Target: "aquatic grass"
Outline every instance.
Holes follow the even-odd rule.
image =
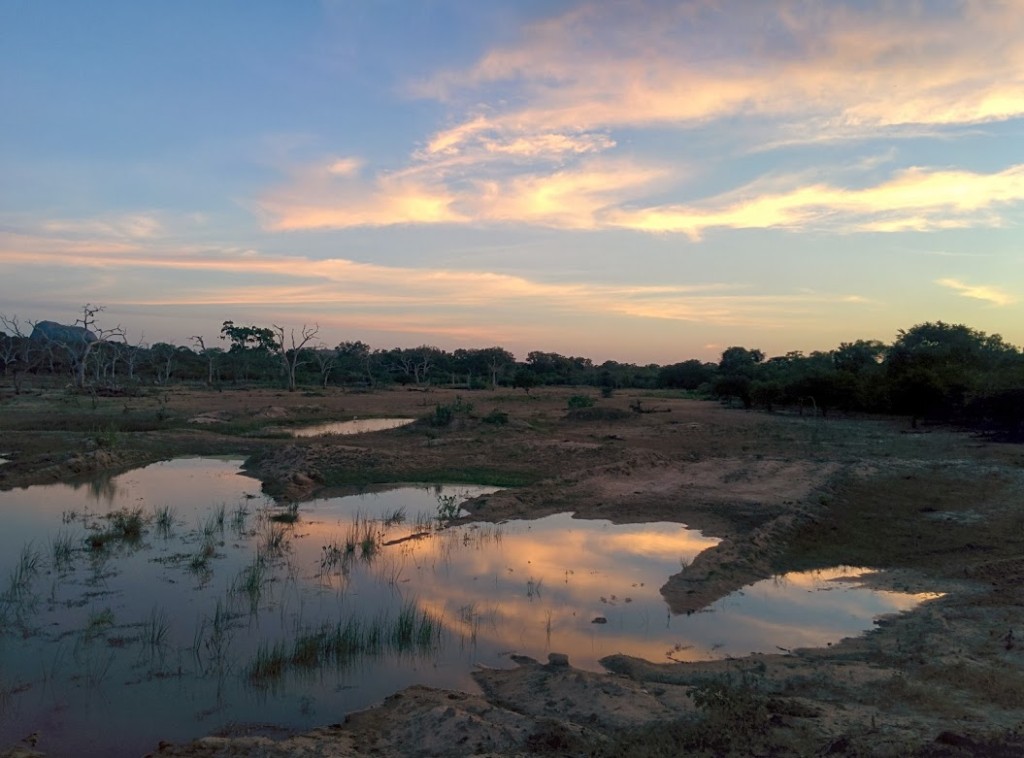
[[[354,552],[354,544],[352,551],[348,551],[346,546],[344,546],[336,540],[322,546],[321,551],[319,576],[324,577],[336,572],[347,573],[348,566],[351,556]]]
[[[59,573],[63,573],[69,568],[73,560],[74,548],[71,536],[63,532],[57,532],[59,533],[50,540],[50,546],[51,566]]]
[[[298,510],[299,506],[297,502],[290,503],[282,510],[269,516],[269,519],[274,522],[286,524],[293,524],[297,522],[299,518]]]
[[[272,644],[262,643],[247,669],[249,681],[255,685],[265,686],[280,679],[289,667],[308,670],[330,664],[345,666],[359,659],[378,657],[389,653],[399,655],[407,653],[426,655],[434,651],[442,643],[443,625],[439,618],[428,612],[419,610],[414,602],[410,601],[403,605],[396,617],[381,613],[368,620],[353,616],[336,623],[300,629],[291,645],[282,640]]]
[[[383,526],[388,527],[405,523],[407,519],[406,509],[400,506],[384,512],[382,519]]]
[[[231,627],[232,617],[222,600],[218,598],[212,615],[203,617],[194,634],[192,652],[201,672],[205,673],[212,670],[224,671],[229,660],[228,655],[233,638]]]
[[[169,619],[165,611],[154,607],[151,611],[147,620],[143,622],[140,640],[143,646],[154,652],[163,651],[168,645],[170,630]]]
[[[433,531],[435,524],[435,518],[429,514],[422,512],[418,512],[413,519],[413,533],[419,535],[428,534]]]
[[[140,506],[133,508],[123,508],[108,515],[108,519],[114,532],[124,539],[131,541],[137,540],[141,537],[144,525],[143,510]]]
[[[250,614],[256,614],[265,586],[269,580],[267,565],[261,554],[257,554],[251,563],[240,571],[232,583],[230,593],[244,595],[249,599]]]
[[[280,641],[272,645],[261,645],[258,649],[256,655],[249,665],[246,673],[250,683],[260,686],[266,686],[281,679],[287,670],[288,658],[285,643]]]
[[[20,551],[7,579],[7,591],[0,596],[0,627],[5,627],[9,623],[8,616],[12,609],[19,621],[23,619],[24,614],[35,605],[35,597],[32,591],[32,587],[39,575],[39,569],[43,558],[30,541]]]
[[[247,519],[250,512],[248,508],[245,504],[240,504],[232,511],[230,523],[233,530],[240,535],[245,531]]]
[[[91,612],[88,616],[85,628],[83,631],[83,637],[86,641],[90,641],[101,635],[115,624],[115,617],[112,610],[108,607],[98,611]]]
[[[87,539],[90,549],[101,552],[109,543],[116,542],[132,544],[139,542],[142,536],[145,520],[141,506],[134,508],[122,508],[107,514],[101,518],[107,520],[108,528],[99,530],[94,524],[89,527],[95,531]]]
[[[266,525],[261,538],[259,551],[266,555],[273,556],[278,556],[283,553],[287,546],[285,526],[271,523]]]
[[[155,527],[160,534],[165,538],[169,537],[174,523],[173,511],[170,505],[165,505],[154,508],[153,519]]]
[[[527,582],[526,591],[527,597],[532,601],[536,596],[539,600],[543,583],[543,579],[535,579],[531,576]]]
[[[437,494],[437,520],[442,524],[446,524],[458,518],[461,510],[459,496],[455,494]]]

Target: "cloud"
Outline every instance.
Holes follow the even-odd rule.
[[[833,129],[869,131],[896,125],[963,125],[1010,119],[1024,115],[1024,6],[1021,2],[931,4],[767,3],[754,5],[740,0],[711,3],[666,4],[661,2],[591,3],[528,27],[517,44],[491,50],[466,69],[443,71],[417,84],[416,93],[454,103],[479,91],[501,86],[504,97],[484,116],[479,113],[434,136],[430,144],[452,151],[485,132],[506,136],[547,130],[576,132],[626,126],[686,126],[739,116],[770,118],[806,125],[810,119],[822,131]]]
[[[57,234],[91,237],[112,237],[121,240],[144,240],[153,238],[163,233],[164,225],[156,214],[120,214],[87,219],[54,219],[44,222],[43,227],[45,231]]]
[[[633,194],[650,190],[666,177],[665,169],[637,164],[626,160],[594,159],[547,171],[457,173],[462,161],[417,167],[363,181],[346,177],[339,181],[316,170],[299,171],[292,185],[269,192],[258,201],[267,228],[275,231],[411,224],[445,224],[523,223],[566,229],[600,229],[600,214]]]
[[[952,278],[944,278],[936,281],[935,283],[953,290],[964,297],[981,300],[997,306],[1003,306],[1010,305],[1016,302],[1015,298],[999,288],[985,285],[971,285]]]
[[[1004,224],[1004,208],[1022,201],[1020,165],[988,174],[957,167],[910,167],[879,181],[876,175],[899,156],[894,149],[852,159],[825,180],[825,168],[814,177],[766,177],[708,198],[667,203],[668,193],[693,197],[703,155],[662,148],[645,158],[649,135],[732,132],[747,145],[737,152],[750,153],[754,142],[767,148],[870,137],[913,137],[1024,116],[1024,1],[927,3],[750,3],[740,0],[682,3],[586,3],[525,28],[516,42],[488,50],[469,66],[435,73],[412,86],[416,95],[438,100],[451,109],[449,125],[426,137],[399,170],[366,172],[359,158],[331,158],[295,171],[289,181],[257,199],[266,229],[277,231],[417,224],[524,224],[565,229],[627,229],[656,233],[679,233],[698,241],[709,228],[813,230],[890,233]]]
[[[136,251],[104,250],[104,240],[96,240],[84,251],[74,239],[64,246],[57,238],[0,233],[0,263],[20,269],[36,266],[73,272],[102,271],[114,289],[95,292],[94,297],[108,303],[191,306],[220,304],[289,307],[317,306],[324,312],[362,308],[383,316],[394,310],[422,312],[438,320],[438,311],[462,314],[445,328],[449,331],[465,324],[466,314],[526,307],[534,313],[629,317],[667,321],[763,326],[810,318],[815,308],[840,301],[842,293],[748,294],[742,285],[715,283],[691,284],[603,284],[584,281],[547,282],[514,275],[484,271],[383,266],[339,258],[320,260],[297,256],[270,255],[250,250],[210,247],[182,248],[173,242],[157,243]],[[133,281],[133,296],[127,299],[118,291],[116,282]],[[176,274],[173,291],[164,286],[169,272]]]
[[[610,212],[605,219],[609,225],[652,232],[685,234],[697,240],[710,228],[778,228],[791,229],[828,228],[839,231],[872,231],[876,232],[925,231],[1001,223],[996,211],[1002,206],[1024,202],[1024,163],[992,174],[983,174],[960,170],[936,170],[913,168],[898,171],[888,180],[873,186],[850,189],[824,183],[800,184],[802,177],[782,177],[769,182],[762,180],[695,205],[672,205],[635,209],[621,209]]]

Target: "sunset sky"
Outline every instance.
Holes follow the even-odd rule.
[[[214,342],[222,321],[295,327],[318,322],[325,345],[359,339],[381,348],[430,344],[445,348],[503,345],[522,359],[530,349],[641,363],[716,358],[730,344],[758,348],[770,355],[829,348],[860,337],[892,341],[898,329],[933,320],[962,323],[1024,345],[1024,0],[574,2],[449,0],[179,0],[175,2],[0,0],[0,313],[70,322],[84,302],[104,305],[103,325],[124,325],[132,341],[188,343],[192,334]]]

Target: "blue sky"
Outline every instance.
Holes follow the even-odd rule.
[[[444,348],[502,345],[521,356],[534,349],[641,363],[715,357],[737,343],[773,354],[831,348],[858,337],[892,340],[898,330],[930,319],[961,322],[1024,344],[1024,1],[968,0],[907,3],[707,0],[684,2],[529,2],[399,1],[96,3],[0,0],[0,313],[69,322],[84,302],[104,305],[104,320],[125,326],[133,340],[187,343],[193,334],[214,338],[223,320],[294,327],[317,322],[325,345],[358,338],[378,347],[434,344]]]

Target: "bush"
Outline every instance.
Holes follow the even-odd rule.
[[[507,412],[502,411],[495,409],[489,414],[481,419],[484,423],[496,425],[503,425],[507,424],[509,420],[509,416]]]
[[[434,412],[429,418],[429,422],[431,426],[440,427],[445,427],[451,425],[458,416],[468,416],[472,409],[472,404],[465,401],[458,395],[453,403],[444,405],[438,403],[435,408]]]
[[[573,395],[568,400],[568,406],[569,410],[587,408],[592,407],[595,403],[594,399],[588,396],[582,395]]]

